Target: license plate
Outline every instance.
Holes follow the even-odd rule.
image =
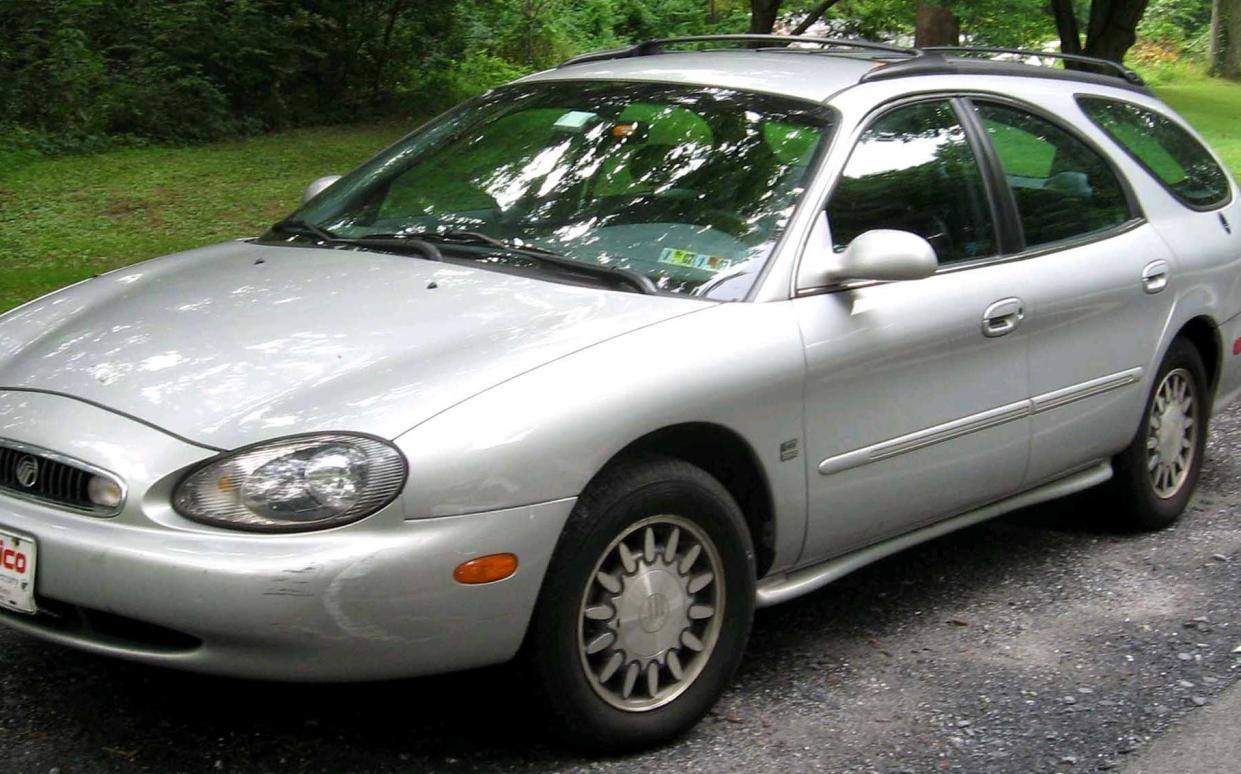
[[[0,530],[0,608],[31,614],[37,612],[34,595],[37,546],[33,539]]]

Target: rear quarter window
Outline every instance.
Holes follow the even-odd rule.
[[[1227,175],[1215,161],[1208,150],[1180,125],[1156,111],[1126,102],[1096,97],[1079,97],[1078,102],[1085,114],[1141,165],[1181,202],[1196,209],[1211,209],[1227,203],[1231,197]]]

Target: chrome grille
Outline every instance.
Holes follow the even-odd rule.
[[[115,476],[86,464],[43,449],[0,439],[0,492],[19,498],[63,507],[72,510],[101,516],[114,515],[118,509],[100,507],[91,502],[88,489],[90,480],[97,475],[117,482]]]

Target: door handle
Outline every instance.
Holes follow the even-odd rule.
[[[982,323],[982,332],[984,336],[991,338],[1001,337],[1014,331],[1020,324],[1024,317],[1024,305],[1020,298],[1006,298],[991,304],[984,313]]]
[[[1142,282],[1144,291],[1149,294],[1159,293],[1167,287],[1169,280],[1169,263],[1164,260],[1156,260],[1146,265],[1142,272]]]

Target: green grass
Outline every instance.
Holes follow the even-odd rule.
[[[85,277],[162,254],[255,234],[296,207],[304,184],[323,174],[347,171],[411,128],[413,123],[317,128],[190,148],[124,150],[87,155],[13,162],[13,157],[0,156],[12,168],[0,170],[0,311]],[[1152,74],[1158,94],[1202,131],[1237,174],[1241,172],[1241,84],[1209,79],[1187,67]]]
[[[191,148],[130,149],[89,155],[39,159],[0,172],[0,311],[94,274],[163,254],[259,233],[298,205],[302,188],[319,175],[346,172],[413,127],[409,125],[384,124],[309,129]]]
[[[1202,133],[1231,169],[1234,175],[1241,176],[1241,83],[1200,77],[1194,78],[1190,77],[1173,81],[1156,86],[1157,93],[1172,107],[1179,112],[1196,128]]]

